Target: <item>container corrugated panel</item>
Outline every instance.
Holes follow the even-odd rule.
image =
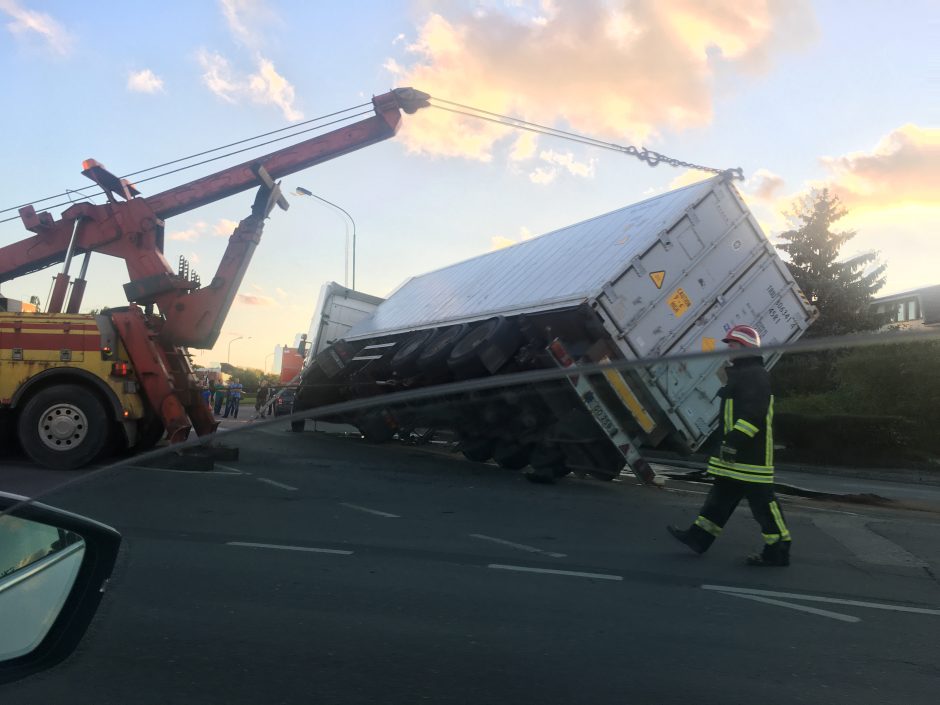
[[[540,311],[574,305],[598,296],[607,283],[620,277],[635,258],[641,255],[689,208],[708,194],[721,180],[715,177],[523,242],[410,279],[379,306],[374,316],[353,327],[346,339],[352,340],[431,327],[445,323],[468,322],[499,314],[511,314]]]
[[[689,208],[597,298],[597,307],[625,358],[647,358],[724,349],[721,339],[732,326],[745,323],[758,329],[765,345],[787,343],[800,337],[816,315],[736,190],[727,183],[715,182],[713,188]],[[716,358],[673,363],[665,362],[634,372],[691,447],[697,447],[715,428],[716,396],[721,383],[717,374],[724,361]]]

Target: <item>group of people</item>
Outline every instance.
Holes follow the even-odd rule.
[[[237,419],[241,400],[244,390],[243,386],[237,377],[232,377],[227,384],[213,380],[209,386],[209,402],[214,411],[215,415],[225,418],[232,417]]]
[[[244,388],[238,377],[232,377],[227,384],[217,380],[213,380],[204,385],[203,397],[216,416],[227,418],[231,417],[237,420],[241,402],[244,392]],[[266,417],[266,407],[269,394],[269,389],[267,381],[262,381],[256,394],[255,408],[261,418]]]

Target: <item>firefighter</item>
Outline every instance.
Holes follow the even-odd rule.
[[[764,543],[762,552],[748,557],[746,563],[755,566],[789,566],[791,536],[774,493],[773,436],[773,399],[770,386],[770,377],[759,352],[760,335],[752,326],[738,325],[729,330],[723,341],[730,349],[746,353],[735,357],[727,371],[727,384],[718,392],[722,400],[720,419],[722,434],[718,455],[709,458],[707,472],[714,477],[714,482],[699,515],[687,530],[669,526],[669,533],[697,553],[704,553],[719,535],[741,499],[747,498],[752,514],[761,527]]]

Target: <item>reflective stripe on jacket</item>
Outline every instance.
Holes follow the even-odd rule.
[[[728,370],[728,382],[718,393],[722,397],[721,414],[722,444],[736,449],[737,453],[734,461],[723,460],[716,455],[709,458],[708,473],[748,482],[773,483],[774,462],[773,457],[773,397],[771,393],[769,372],[765,368],[761,357],[737,358]]]

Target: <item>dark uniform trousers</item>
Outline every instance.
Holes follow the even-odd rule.
[[[748,501],[751,512],[761,528],[766,551],[788,550],[791,537],[786,525],[782,510],[776,500],[772,484],[749,482],[719,476],[714,478],[714,483],[698,516],[689,531],[689,537],[702,551],[707,550],[719,535],[740,501],[745,497]]]

